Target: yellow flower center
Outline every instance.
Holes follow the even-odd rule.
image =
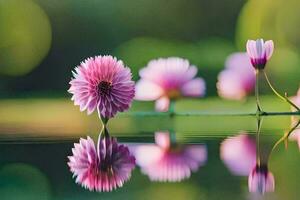
[[[171,99],[175,99],[179,97],[180,97],[180,91],[177,89],[170,89],[172,90],[168,90],[166,93],[166,97],[167,96]]]

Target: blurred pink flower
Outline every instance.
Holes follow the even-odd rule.
[[[242,132],[239,136],[230,137],[226,139],[221,143],[220,150],[220,154],[221,158],[232,174],[236,175],[243,176],[248,176],[253,168],[256,164],[256,144],[254,140],[248,135],[246,133]]]
[[[246,53],[240,53],[234,53],[230,55],[227,59],[225,63],[225,69],[219,75],[217,84],[218,94],[222,97],[227,99],[240,100],[253,91],[255,86],[255,74],[250,62],[250,60]]]
[[[275,180],[273,175],[270,171],[269,173],[267,166],[262,166],[256,165],[250,174],[248,178],[248,184],[249,192],[264,194],[266,192],[274,192],[275,188]]]
[[[289,139],[294,140],[298,142],[299,150],[300,148],[300,129],[298,128],[294,130],[289,137]],[[297,95],[292,97],[291,100],[295,105],[299,107],[300,105],[300,89],[299,87],[297,94]],[[292,127],[296,126],[297,122],[298,124],[299,118],[298,116],[292,116],[291,119],[291,127]],[[297,110],[293,107],[291,107],[292,111],[296,111]]]
[[[151,181],[172,182],[177,182],[181,181],[190,177],[191,173],[197,171],[199,167],[205,164],[207,157],[207,153],[205,145],[184,145],[171,144],[170,139],[169,133],[165,132],[157,132],[155,135],[155,140],[156,144],[151,144],[139,145],[134,148],[134,152],[136,159],[137,164],[141,167],[141,171],[145,174],[148,175]]]
[[[112,118],[117,112],[121,112],[129,108],[133,99],[135,91],[134,88],[134,83],[131,79],[131,73],[129,68],[124,66],[122,61],[119,61],[115,58],[111,56],[95,56],[97,57],[87,59],[78,66],[73,73],[74,78],[70,82],[70,88],[68,91],[73,94],[72,99],[75,105],[79,105],[81,111],[87,110],[87,113],[90,114],[97,108],[99,116],[106,118]]]
[[[156,110],[161,111],[166,111],[169,109],[170,99],[175,99],[181,96],[198,97],[204,96],[205,92],[205,81],[201,78],[195,78],[197,73],[197,69],[195,66],[191,66],[188,60],[180,58],[174,57],[168,58],[162,58],[155,60],[151,60],[146,67],[140,70],[141,79],[137,82],[136,87],[136,94],[135,98],[138,100],[156,100]]]
[[[265,66],[267,62],[271,57],[274,49],[274,44],[272,40],[269,40],[265,42],[264,41],[263,39],[257,39],[256,41],[252,40],[248,40],[246,46],[247,52],[250,58],[252,65],[255,69],[264,69]]]
[[[81,138],[79,143],[75,143],[72,151],[73,155],[68,157],[69,161],[68,164],[73,175],[76,179],[76,183],[80,184],[84,187],[92,191],[107,192],[111,191],[118,187],[122,187],[124,182],[128,181],[135,166],[135,158],[130,154],[128,149],[126,146],[118,144],[115,138],[108,137],[100,138],[100,135],[98,141],[97,150],[93,140],[88,136],[86,140]]]

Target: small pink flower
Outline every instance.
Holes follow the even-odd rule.
[[[298,142],[298,146],[300,150],[300,129],[298,128],[294,130],[289,137],[289,139],[294,140]],[[296,106],[300,107],[300,89],[299,87],[297,94],[297,95],[292,97],[291,100]],[[291,119],[291,127],[292,127],[296,126],[297,122],[298,124],[299,118],[296,116],[292,116]],[[296,111],[297,110],[293,107],[291,107],[292,111]]]
[[[76,179],[76,183],[80,184],[84,187],[92,191],[107,192],[112,191],[112,190],[123,186],[123,183],[129,180],[131,175],[131,171],[135,168],[135,158],[130,154],[128,149],[126,146],[118,144],[116,138],[107,137],[101,138],[99,137],[98,144],[96,149],[94,142],[89,136],[86,140],[81,138],[79,143],[75,143],[72,151],[73,155],[68,157],[69,159],[68,164],[73,175]]]
[[[181,181],[190,177],[191,173],[197,171],[199,167],[205,164],[207,158],[207,154],[206,147],[202,145],[181,145],[171,144],[170,139],[169,133],[161,132],[157,132],[155,135],[155,139],[156,145],[152,144],[135,146],[134,151],[137,160],[137,164],[141,167],[141,171],[145,174],[149,176],[150,180],[154,181],[169,182],[177,182]]]
[[[255,74],[250,62],[250,60],[246,53],[234,53],[229,56],[226,61],[225,65],[225,69],[219,74],[218,79],[217,85],[218,93],[221,97],[228,99],[236,100],[240,100],[246,97],[250,93],[254,90],[255,84]]]
[[[265,66],[267,62],[271,57],[274,49],[274,44],[272,40],[269,40],[265,42],[264,41],[263,39],[257,39],[256,41],[252,40],[248,40],[246,46],[247,52],[251,60],[252,66],[256,69],[264,69]]]
[[[117,112],[121,112],[129,108],[133,99],[135,91],[134,88],[134,83],[131,79],[131,73],[129,68],[124,66],[122,61],[119,61],[111,56],[95,56],[97,57],[87,59],[78,66],[73,73],[74,78],[70,82],[70,88],[68,91],[73,94],[72,99],[75,105],[79,105],[81,111],[87,110],[87,113],[90,114],[97,108],[99,116],[106,118],[112,118]]]
[[[146,67],[140,70],[141,81],[140,79],[136,85],[136,94],[135,98],[138,100],[156,100],[156,110],[161,111],[166,111],[169,109],[170,99],[175,99],[181,96],[198,97],[204,96],[205,92],[205,81],[201,78],[195,78],[197,71],[196,67],[190,65],[189,61],[181,58],[173,57],[168,58],[162,58],[155,60],[151,60]]]
[[[262,166],[256,165],[250,174],[248,178],[248,182],[249,192],[256,193],[264,194],[266,192],[274,192],[275,188],[275,182],[273,174],[270,172],[268,170],[267,166]]]
[[[239,136],[230,137],[226,139],[221,143],[220,150],[220,154],[221,158],[230,171],[235,175],[244,176],[248,176],[253,168],[256,164],[256,144],[254,140],[248,135],[246,133],[242,132]]]

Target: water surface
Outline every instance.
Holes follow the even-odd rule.
[[[246,133],[253,141],[257,141],[257,119],[252,116],[206,116],[184,117],[146,117],[145,118],[122,116],[110,122],[109,128],[111,135],[117,137],[119,142],[124,143],[129,146],[154,144],[154,133],[158,131],[167,131],[172,134],[172,140],[184,147],[191,145],[199,145],[205,147],[207,153],[206,158],[198,169],[192,172],[190,176],[178,182],[151,181],[149,175],[141,173],[141,169],[138,165],[133,172],[131,179],[125,183],[123,187],[108,193],[91,192],[76,184],[67,165],[67,156],[71,155],[74,142],[78,142],[79,134],[64,134],[40,133],[33,130],[27,132],[15,131],[2,132],[0,139],[0,193],[1,199],[73,199],[152,199],[217,199],[286,199],[297,200],[299,196],[298,184],[300,179],[299,165],[300,161],[298,145],[296,141],[289,141],[286,149],[283,142],[270,154],[272,147],[290,128],[290,116],[272,117],[263,117],[259,143],[261,159],[268,164],[268,168],[275,178],[275,191],[261,195],[248,192],[248,175],[236,174],[220,156],[220,146],[226,139]],[[81,133],[82,137],[88,134],[96,140],[98,132]],[[248,163],[246,155],[238,160],[237,164]]]

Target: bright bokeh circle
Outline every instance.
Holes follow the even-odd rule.
[[[49,51],[51,43],[51,26],[48,17],[40,6],[35,3],[31,0],[11,0],[7,1],[0,1],[0,74],[12,76],[20,76],[28,73],[42,61]]]
[[[250,0],[245,4],[240,13],[238,20],[236,32],[236,43],[240,49],[245,49],[245,44],[248,39],[254,39],[258,38],[271,39],[275,41],[276,47],[285,47],[283,48],[291,47],[295,48],[300,52],[300,25],[300,0]]]

